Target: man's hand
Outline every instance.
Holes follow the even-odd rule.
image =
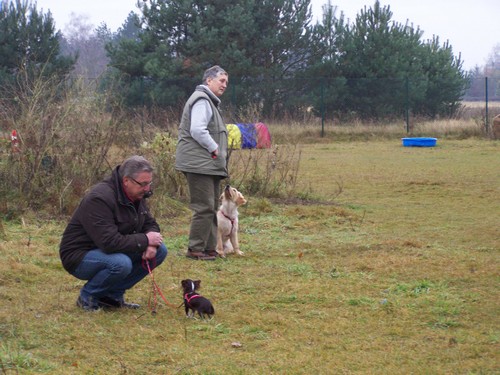
[[[148,246],[146,250],[143,252],[142,257],[143,260],[151,260],[155,258],[156,256],[157,248],[154,246]]]
[[[163,240],[162,235],[158,232],[147,232],[146,235],[148,239],[148,245],[156,248],[157,247],[161,244]]]

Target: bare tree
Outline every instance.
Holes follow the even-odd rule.
[[[78,57],[73,74],[76,77],[92,80],[100,76],[106,69],[109,61],[105,49],[105,45],[110,39],[112,34],[105,24],[102,24],[97,28],[90,22],[88,17],[84,15],[78,15],[72,12],[69,24],[65,25],[64,34],[64,40],[62,44],[64,54],[79,56]]]
[[[484,69],[485,76],[492,77],[500,78],[500,42],[493,47],[491,52],[487,60],[486,65]]]

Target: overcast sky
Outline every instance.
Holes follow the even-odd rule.
[[[389,5],[393,14],[393,20],[402,23],[409,22],[424,31],[423,40],[431,39],[433,35],[439,36],[441,44],[448,39],[455,54],[461,53],[465,70],[470,69],[477,65],[484,66],[495,45],[500,44],[500,0],[393,0],[387,1],[381,0],[381,6]],[[104,22],[113,32],[122,25],[130,11],[137,11],[136,4],[138,0],[36,0],[37,7],[45,12],[50,10],[55,21],[57,29],[64,30],[70,19],[71,13],[88,17],[89,22],[96,26]],[[343,11],[346,17],[353,21],[355,17],[364,6],[371,7],[375,1],[359,0],[331,0],[331,4],[338,6],[338,12]],[[328,0],[311,0],[314,17],[320,17],[322,13],[322,6]]]

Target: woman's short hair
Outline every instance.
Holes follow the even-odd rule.
[[[143,156],[135,155],[125,160],[122,164],[119,169],[120,178],[126,177],[130,177],[135,178],[139,173],[144,172],[153,173],[153,168],[148,160],[146,160]]]
[[[205,71],[203,77],[203,84],[207,84],[208,83],[207,81],[209,78],[214,79],[218,76],[221,75],[228,75],[228,74],[224,69],[217,65],[215,65]]]

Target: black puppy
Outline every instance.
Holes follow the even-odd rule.
[[[195,292],[200,288],[201,280],[196,280],[186,279],[181,281],[182,286],[184,294],[184,300],[185,312],[187,317],[194,317],[195,312],[198,312],[199,316],[204,320],[206,314],[210,319],[215,312],[213,306],[210,301],[206,298]],[[192,310],[192,314],[188,314],[190,309]]]

